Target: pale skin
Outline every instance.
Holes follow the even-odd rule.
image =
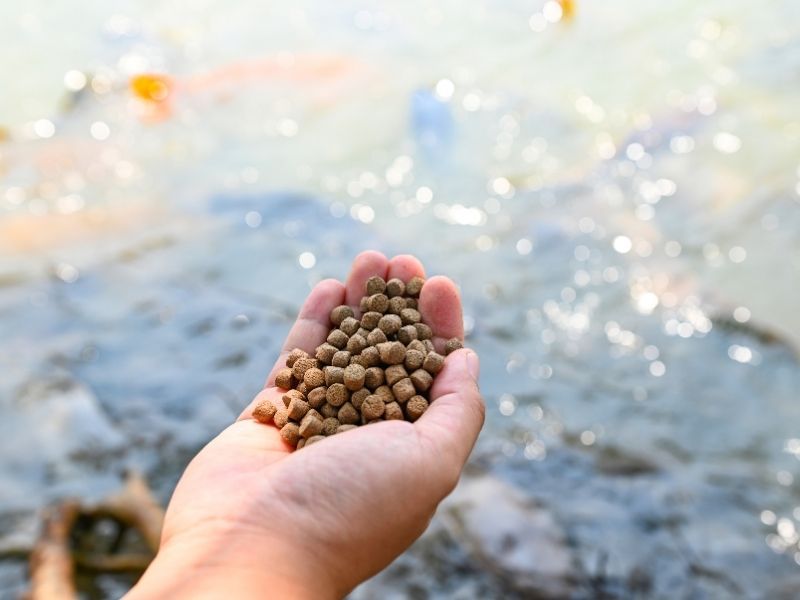
[[[374,275],[405,280],[426,274],[419,260],[406,254],[389,259],[372,250],[356,257],[346,283],[330,279],[316,285],[306,300],[264,388],[231,426],[224,430],[194,458],[182,476],[167,509],[159,555],[127,597],[131,600],[143,598],[339,598],[392,562],[423,533],[440,502],[453,490],[484,421],[484,405],[477,383],[479,364],[477,354],[465,348],[449,355],[431,390],[431,406],[416,423],[389,420],[330,437],[298,452],[285,443],[274,426],[261,424],[252,419],[252,410],[264,397],[281,406],[282,391],[274,386],[274,376],[295,346],[312,353],[328,334],[330,309],[345,303],[357,309],[367,278]],[[434,343],[441,352],[447,338],[463,338],[462,309],[457,287],[446,277],[431,277],[426,283],[419,301],[421,313],[434,332]]]

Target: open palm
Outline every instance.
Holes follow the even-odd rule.
[[[373,275],[404,280],[425,275],[422,265],[412,256],[397,256],[390,261],[375,251],[358,255],[346,283],[327,279],[313,288],[289,334],[267,384],[239,418],[196,456],[179,482],[167,512],[158,562],[169,562],[188,579],[173,578],[172,593],[214,594],[210,573],[229,573],[224,589],[244,596],[249,588],[243,583],[251,576],[258,577],[261,593],[281,590],[300,597],[339,597],[390,563],[423,532],[440,501],[453,489],[482,425],[485,412],[477,385],[478,358],[470,349],[450,353],[431,390],[431,406],[417,422],[385,421],[336,435],[296,452],[283,441],[275,427],[262,425],[251,418],[252,408],[265,397],[282,407],[282,391],[274,386],[274,377],[290,350],[298,346],[310,353],[325,340],[329,329],[329,312],[345,302],[357,311],[366,280]],[[463,336],[461,304],[457,290],[449,279],[435,276],[426,282],[419,300],[420,311],[434,333],[434,343],[440,352],[446,339]],[[164,571],[144,576],[140,591]]]

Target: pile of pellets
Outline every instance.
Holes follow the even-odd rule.
[[[330,314],[331,329],[326,342],[316,348],[314,358],[300,348],[291,351],[284,367],[276,374],[275,385],[287,391],[282,397],[284,407],[277,408],[268,398],[258,404],[253,413],[255,420],[264,423],[273,422],[286,442],[299,449],[329,436],[383,420],[399,420],[416,421],[429,406],[428,394],[434,379],[443,367],[445,358],[434,350],[432,329],[423,322],[418,300],[425,280],[417,276],[405,283],[397,278],[387,281],[374,275],[366,283],[366,294],[360,301],[360,321],[350,305],[337,306]],[[461,341],[454,337],[445,344],[446,355],[462,346]]]

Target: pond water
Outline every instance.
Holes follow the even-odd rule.
[[[353,597],[793,597],[800,586],[800,354],[800,115],[800,6],[795,2],[545,2],[450,1],[253,3],[237,0],[223,4],[189,3],[4,3],[0,10],[0,416],[0,597],[14,597],[25,588],[24,554],[36,536],[39,508],[64,495],[98,498],[118,488],[125,468],[142,470],[164,503],[189,457],[233,418],[259,388],[301,301],[315,281],[343,276],[354,255],[366,248],[419,255],[431,273],[449,274],[462,288],[468,343],[481,354],[488,419],[464,479],[421,540],[389,569],[354,592]],[[99,597],[119,596],[121,583],[111,578],[98,583]]]

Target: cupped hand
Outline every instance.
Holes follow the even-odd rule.
[[[159,554],[129,597],[218,597],[221,592],[232,597],[339,597],[386,566],[423,533],[439,502],[454,488],[484,421],[484,407],[477,383],[479,366],[477,354],[467,348],[450,353],[430,392],[431,405],[417,422],[385,421],[337,434],[297,452],[282,440],[275,426],[260,424],[251,417],[254,406],[266,397],[281,407],[283,391],[274,386],[274,378],[290,350],[298,346],[311,354],[329,333],[329,312],[338,305],[349,304],[357,311],[366,280],[374,275],[405,280],[426,274],[416,258],[402,255],[389,260],[375,251],[357,256],[345,285],[335,280],[320,281],[306,300],[264,388],[233,424],[223,431],[193,459],[178,484],[167,511]],[[434,332],[434,343],[441,352],[446,339],[463,336],[462,313],[458,291],[452,281],[442,276],[427,280],[419,300],[420,311]]]

